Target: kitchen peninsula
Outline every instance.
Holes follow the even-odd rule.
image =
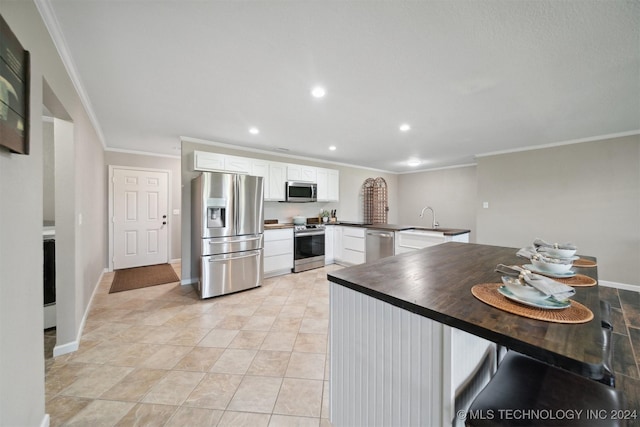
[[[576,288],[574,299],[589,308],[595,316],[590,322],[579,324],[559,324],[530,319],[496,309],[476,299],[470,291],[475,284],[500,282],[500,275],[493,270],[497,264],[523,264],[522,259],[515,256],[517,249],[483,245],[450,242],[417,251],[333,272],[328,275],[331,286],[331,384],[331,421],[336,425],[450,425],[455,416],[456,392],[487,354],[491,353],[497,344],[587,376],[602,372],[599,297],[597,286]],[[597,279],[596,267],[579,269],[580,273]]]

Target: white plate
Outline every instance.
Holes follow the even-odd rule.
[[[526,264],[521,267],[535,273],[554,278],[570,278],[576,276],[576,272],[572,270],[562,273],[557,273],[551,272],[544,270],[538,268],[532,264]]]
[[[507,298],[525,305],[543,309],[564,309],[571,306],[570,300],[562,301],[562,302],[557,300],[553,297],[548,297],[547,299],[531,301],[526,299],[520,298],[515,295],[508,289],[503,285],[498,288],[499,293],[500,293]]]

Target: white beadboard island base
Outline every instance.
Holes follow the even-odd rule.
[[[330,420],[333,426],[448,426],[459,424],[464,420],[456,414],[455,397],[461,385],[467,383],[488,352],[495,354],[493,343],[335,283],[330,283]]]

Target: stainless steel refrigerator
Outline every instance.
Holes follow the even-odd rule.
[[[263,178],[259,177],[239,174],[206,172],[192,180],[192,241],[191,262],[192,272],[198,272],[198,277],[196,287],[201,298],[213,297],[260,286],[263,281],[263,241],[264,224],[263,203]]]

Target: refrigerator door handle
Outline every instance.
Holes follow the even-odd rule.
[[[211,263],[213,262],[228,261],[241,259],[248,258],[256,256],[259,256],[260,252],[261,251],[251,251],[249,254],[227,255],[218,256],[214,255],[215,256],[210,256],[208,261]]]
[[[215,241],[210,241],[209,243],[210,245],[214,245],[222,243],[226,244],[237,243],[243,243],[258,240],[262,237],[258,235],[258,236],[253,237],[239,240],[230,240],[221,242]]]

